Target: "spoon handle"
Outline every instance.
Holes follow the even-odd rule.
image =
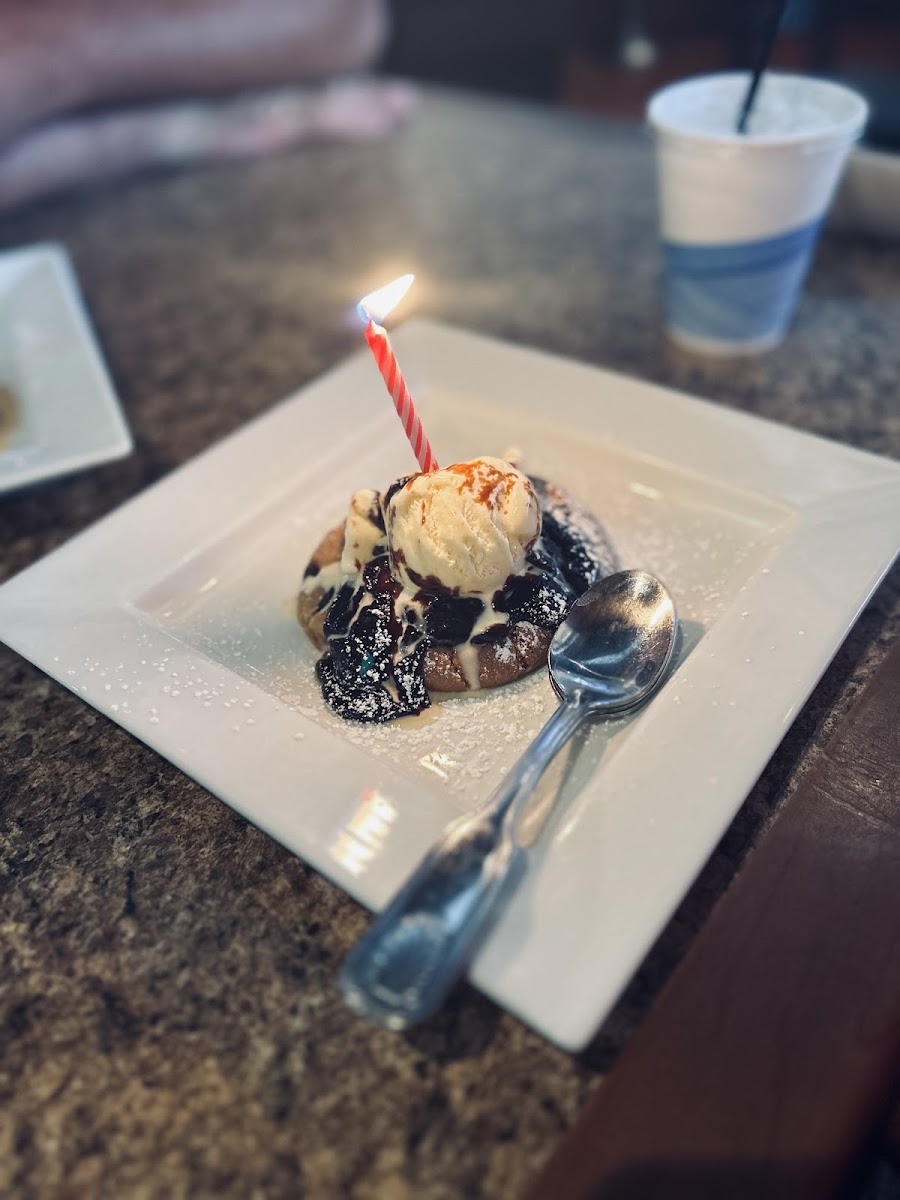
[[[339,986],[351,1009],[374,1023],[396,1030],[406,1028],[434,1014],[469,964],[505,894],[515,881],[526,854],[516,840],[516,824],[525,802],[549,763],[586,717],[588,710],[575,703],[562,703],[482,809],[454,820],[391,902],[347,956],[339,976]]]

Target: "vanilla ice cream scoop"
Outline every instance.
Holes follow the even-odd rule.
[[[394,573],[406,589],[413,591],[438,585],[456,592],[489,594],[502,587],[509,576],[523,571],[527,553],[541,533],[541,511],[529,478],[503,459],[483,457],[412,477],[390,497],[386,510],[386,528]]]

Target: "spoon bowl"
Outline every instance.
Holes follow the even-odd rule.
[[[392,901],[348,955],[338,980],[348,1006],[366,1019],[395,1030],[406,1028],[434,1014],[475,954],[527,857],[518,839],[518,824],[526,802],[550,761],[583,722],[592,717],[629,711],[647,700],[661,683],[673,653],[678,626],[674,604],[662,583],[644,572],[627,571],[602,579],[577,600],[552,641],[549,656],[550,680],[562,702],[522,756],[482,808],[451,823]]]
[[[677,619],[672,598],[659,580],[643,571],[628,571],[609,576],[595,584],[577,600],[555,635],[549,651],[549,671],[551,683],[562,702],[583,703],[594,713],[626,710],[638,705],[654,690],[669,665],[674,650]]]

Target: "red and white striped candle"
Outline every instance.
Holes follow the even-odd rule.
[[[438,466],[395,355],[384,328],[378,323],[388,315],[408,290],[415,277],[409,273],[363,298],[358,305],[358,311],[367,322],[365,336],[391,397],[408,439],[423,472],[435,471]]]

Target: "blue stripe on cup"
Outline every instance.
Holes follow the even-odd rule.
[[[693,245],[664,241],[667,317],[672,331],[693,338],[731,343],[764,343],[777,340],[784,333],[809,264],[822,222],[820,218],[797,229],[765,239],[726,244]]]

